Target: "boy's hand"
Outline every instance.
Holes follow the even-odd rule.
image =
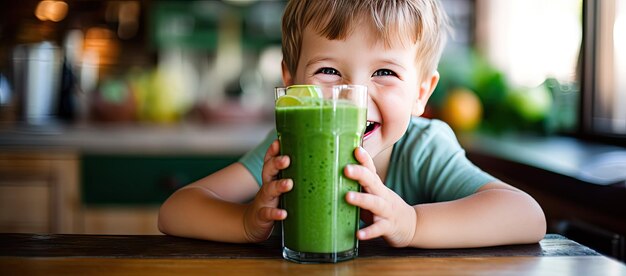
[[[278,156],[279,152],[279,143],[276,139],[268,149],[264,158],[264,163],[262,171],[262,180],[263,184],[252,202],[248,206],[244,216],[244,228],[246,239],[250,242],[259,242],[267,239],[271,233],[275,220],[283,220],[288,216],[285,210],[277,208],[279,203],[279,196],[283,193],[290,191],[293,187],[293,183],[291,179],[278,179],[278,172],[283,169],[287,168],[290,164],[290,160],[288,156]]]
[[[416,213],[413,207],[409,205],[399,196],[394,192],[385,186],[377,174],[373,161],[367,152],[363,148],[359,147],[355,150],[355,156],[357,160],[362,165],[349,165],[345,167],[344,174],[349,178],[358,181],[366,193],[352,192],[346,193],[346,201],[351,204],[360,207],[366,216],[371,212],[371,225],[362,229],[357,232],[357,237],[361,240],[366,240],[382,236],[391,246],[398,247],[405,247],[409,245],[413,238],[415,232],[416,218]]]

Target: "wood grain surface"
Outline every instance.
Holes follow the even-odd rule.
[[[258,259],[282,259],[280,236],[272,236],[266,241],[255,244],[233,244],[183,238],[161,235],[73,235],[51,234],[0,234],[0,256],[51,257],[121,257],[134,258],[214,258],[231,259],[235,258]],[[359,258],[384,257],[463,257],[526,256],[590,256],[599,254],[592,250],[560,235],[547,235],[539,244],[514,245],[493,247],[462,249],[439,249],[393,248],[389,246],[381,239],[359,242]]]
[[[4,275],[170,275],[326,275],[492,275],[626,275],[626,266],[614,260],[601,256],[555,257],[527,257],[437,257],[427,258],[413,257],[391,258],[360,258],[335,264],[298,264],[280,259],[139,259],[117,258],[30,258],[0,257],[0,266]]]
[[[558,235],[547,235],[540,243],[468,249],[431,250],[407,248],[391,248],[382,239],[360,242],[359,258],[335,264],[298,264],[282,259],[280,249],[280,236],[273,236],[267,241],[256,244],[232,244],[189,239],[160,235],[70,235],[48,234],[0,234],[0,275],[378,275],[626,275],[626,265],[601,255],[575,242]]]

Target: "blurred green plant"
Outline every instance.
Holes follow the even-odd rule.
[[[474,91],[482,103],[483,108],[483,112],[480,129],[495,130],[503,130],[510,125],[511,113],[504,105],[509,88],[509,86],[504,75],[494,67],[483,57],[471,49],[465,49],[463,50],[450,51],[445,53],[439,65],[440,81],[431,99],[431,103],[436,114],[440,114],[442,106],[448,93],[456,88],[461,87]]]
[[[544,134],[550,134],[573,131],[577,124],[579,91],[577,83],[561,83],[553,78],[549,78],[543,83],[536,87],[515,87],[509,84],[505,75],[493,66],[482,56],[475,51],[470,49],[445,52],[439,65],[440,81],[429,103],[435,117],[439,118],[446,111],[442,109],[448,94],[458,88],[464,88],[474,92],[478,97],[483,107],[483,112],[479,130],[493,133],[512,132],[532,132]]]

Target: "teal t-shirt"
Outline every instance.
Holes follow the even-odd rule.
[[[412,117],[406,132],[395,144],[391,156],[385,185],[395,192],[411,205],[454,200],[471,195],[483,185],[496,180],[495,178],[478,168],[467,159],[453,132],[448,125],[441,121],[427,119],[419,117]],[[250,171],[261,186],[261,174],[264,156],[269,146],[277,137],[273,130],[260,145],[243,156],[239,161]]]

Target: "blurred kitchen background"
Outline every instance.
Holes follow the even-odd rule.
[[[156,233],[156,214],[160,203],[173,191],[232,162],[264,138],[273,125],[273,87],[281,85],[280,66],[281,17],[286,1],[238,0],[190,1],[126,0],[25,0],[0,3],[0,232],[104,233],[141,234]],[[626,233],[626,47],[626,2],[619,0],[442,0],[455,28],[440,64],[441,80],[423,116],[445,120],[452,126],[471,159],[488,172],[532,194],[546,210],[551,232],[564,234],[618,259],[624,259],[624,237]]]

